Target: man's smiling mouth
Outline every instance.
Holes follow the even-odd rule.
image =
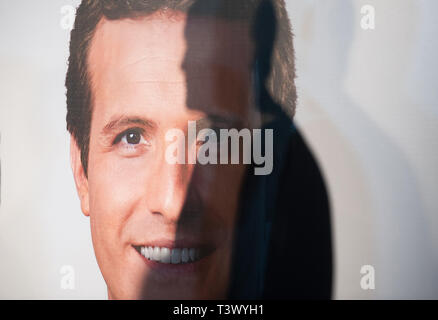
[[[197,262],[199,260],[210,253],[210,250],[206,250],[201,248],[173,248],[153,246],[134,246],[137,252],[145,258],[151,261],[166,264],[184,264]]]
[[[147,260],[153,263],[172,265],[184,265],[191,264],[195,263],[204,258],[210,255],[216,249],[213,247],[199,247],[175,248],[152,246],[147,246],[133,245],[134,249],[143,257]]]

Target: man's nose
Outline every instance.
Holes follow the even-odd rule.
[[[191,181],[191,177],[194,169],[194,165],[184,164],[169,164],[163,157],[157,164],[149,182],[148,192],[147,196],[148,208],[152,214],[161,215],[167,223],[177,224],[179,220],[185,204],[189,188]]]

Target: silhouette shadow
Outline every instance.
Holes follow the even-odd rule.
[[[254,164],[243,166],[243,174],[239,175],[241,166],[228,164],[195,166],[184,207],[178,222],[177,236],[191,231],[204,235],[214,232],[215,221],[207,216],[212,212],[232,217],[233,237],[228,259],[224,259],[212,272],[216,273],[218,282],[225,278],[226,297],[230,299],[330,299],[332,291],[332,247],[329,202],[324,182],[316,162],[290,117],[267,88],[267,82],[272,70],[272,57],[278,26],[274,0],[250,1],[258,5],[251,11],[247,0],[218,1],[210,0],[195,1],[189,9],[185,35],[187,47],[183,69],[186,75],[187,93],[186,100],[187,108],[204,112],[208,115],[222,112],[229,114],[241,107],[240,94],[251,95],[251,103],[246,105],[249,114],[256,111],[261,120],[258,129],[273,129],[273,172],[268,175],[254,175]],[[245,33],[252,49],[248,64],[237,60],[240,53],[229,50],[227,42],[220,26],[221,22],[239,25],[235,29]],[[213,60],[213,85],[207,88],[199,77],[199,66],[194,62],[201,54],[210,54]],[[218,40],[216,49],[212,52],[202,52],[203,42],[207,38]],[[199,18],[210,23],[205,30],[199,30]],[[215,288],[205,288],[201,280],[198,289],[204,292]],[[240,118],[240,124],[247,124],[249,119]],[[246,74],[242,74],[242,64],[246,68]],[[243,18],[247,26],[238,23]],[[148,289],[146,278],[144,290]],[[237,190],[237,195],[228,190]]]

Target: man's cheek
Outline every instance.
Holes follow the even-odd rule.
[[[139,188],[139,177],[134,174],[127,174],[126,170],[121,170],[112,165],[101,165],[99,170],[90,170],[89,182],[90,202],[90,216],[95,220],[96,228],[101,231],[98,231],[106,237],[112,236],[108,233],[115,233],[121,231],[123,228],[122,222],[127,215],[134,209],[136,203],[141,196],[141,188]],[[113,241],[118,239],[110,239]],[[95,169],[99,168],[96,165]]]
[[[133,192],[144,180],[148,165],[148,159],[144,157],[130,158],[123,157],[114,152],[103,157],[96,163],[95,180],[98,188],[104,192],[112,192],[111,196],[116,196],[119,194],[123,194],[125,198],[121,199],[128,199]]]
[[[224,199],[228,199],[228,202],[233,201],[239,197],[240,193],[241,185],[243,181],[244,173],[244,168],[239,165],[218,165],[215,169],[215,173],[214,180],[209,181],[209,187],[205,186],[201,189],[205,193],[205,197],[222,203]]]
[[[124,242],[126,231],[124,227],[125,218],[132,212],[135,202],[132,187],[127,184],[125,179],[115,171],[110,172],[108,171],[96,176],[90,176],[90,214],[93,242],[99,263],[107,271],[123,261],[125,243]]]
[[[214,197],[219,194],[228,193],[233,190],[235,185],[240,185],[242,178],[243,170],[237,165],[208,164],[210,165],[197,165],[192,178],[192,184],[199,189],[202,193],[205,199],[209,197]]]

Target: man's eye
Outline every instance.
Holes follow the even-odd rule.
[[[197,141],[196,142],[197,145],[200,146],[205,144],[208,143],[208,142],[210,138],[208,135],[204,137],[198,137]]]
[[[114,144],[121,142],[126,145],[131,145],[146,144],[146,142],[142,135],[143,133],[141,129],[137,128],[138,129],[130,129],[118,135],[114,141]]]
[[[208,133],[205,131],[204,130],[202,134],[198,132],[198,134],[196,144],[199,146],[209,143],[213,143],[209,141],[211,140],[210,134],[212,134],[216,136],[216,143],[219,143],[220,133],[220,128],[216,127],[212,127],[214,128],[209,128]]]
[[[139,132],[135,132],[131,131],[132,132],[127,132],[123,138],[122,139],[122,140],[126,140],[126,143],[131,144],[139,144],[141,140],[141,135]]]

